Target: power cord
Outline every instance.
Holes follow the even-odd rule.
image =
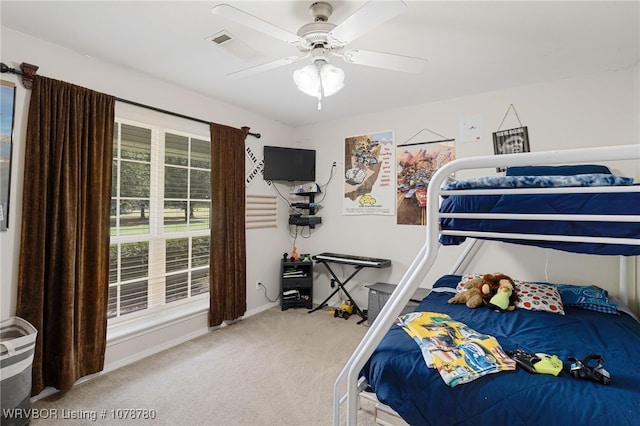
[[[258,285],[263,289],[265,298],[269,301],[269,302],[274,303],[280,298],[279,294],[276,298],[277,299],[272,300],[268,297],[267,290],[263,283],[259,282],[258,281]]]
[[[295,243],[298,235],[303,238],[306,239],[310,238],[311,234],[311,232],[309,229],[307,233],[304,232],[307,227],[303,226],[295,225],[290,225],[289,236],[294,239],[293,240],[293,246],[297,245]],[[298,232],[300,227],[301,228],[300,232]],[[293,228],[296,231],[292,231]]]
[[[320,199],[316,203],[316,209],[320,209],[322,207],[319,202],[323,201],[327,193],[326,189],[331,181],[332,181],[334,169],[337,167],[337,162],[333,161],[331,166],[330,175],[326,183],[319,185],[322,195]],[[298,214],[304,214],[304,211],[293,206],[291,201],[281,193],[276,184],[275,183],[271,186],[277,193],[280,198],[285,201],[289,209],[293,211]],[[292,233],[291,226],[289,233],[290,237],[294,238],[294,246],[298,233],[298,226],[294,224],[295,228],[295,233]],[[303,238],[309,238],[311,235],[311,231],[310,228],[307,236],[302,231],[299,235]],[[293,188],[294,187],[290,188],[290,192],[293,192]]]
[[[547,250],[546,253],[545,265],[544,269],[545,277],[546,282],[550,282],[549,279],[548,273],[549,261],[549,254]]]
[[[322,194],[321,198],[317,201],[318,204],[323,201],[325,197],[327,192],[326,189],[331,181],[333,177],[333,172],[337,165],[338,164],[334,161],[332,164],[330,171],[330,175],[326,183],[320,186],[322,189]]]
[[[280,198],[286,202],[289,208],[293,208],[291,205],[291,201],[282,194],[275,183],[272,186],[278,194]]]

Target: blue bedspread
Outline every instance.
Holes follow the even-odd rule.
[[[482,333],[493,335],[507,352],[520,347],[525,350],[558,355],[568,367],[567,356],[575,356],[581,359],[592,353],[601,354],[605,360],[604,367],[612,376],[612,383],[607,386],[595,382],[575,379],[563,371],[558,377],[541,374],[531,374],[521,369],[492,374],[453,388],[445,385],[437,371],[426,366],[419,347],[401,328],[394,326],[387,334],[362,371],[379,400],[393,408],[411,425],[482,425],[487,424],[532,425],[636,425],[640,416],[640,324],[627,314],[613,315],[565,306],[565,315],[520,309],[507,313],[498,313],[486,308],[470,309],[463,305],[450,305],[446,303],[452,294],[431,292],[420,304],[416,311],[442,312]],[[456,287],[460,276],[447,275],[438,280],[434,287]]]
[[[501,195],[449,196],[443,199],[440,210],[446,213],[510,213],[555,214],[640,215],[640,192],[625,193],[542,194],[532,195]],[[486,231],[516,233],[534,233],[552,235],[570,235],[604,237],[608,236],[640,239],[640,223],[621,222],[540,221],[464,219],[442,218],[440,224],[442,230]],[[640,246],[586,243],[536,241],[521,240],[517,243],[562,250],[571,252],[606,255],[640,255]],[[455,245],[463,242],[465,237],[441,235],[440,242],[444,245]]]

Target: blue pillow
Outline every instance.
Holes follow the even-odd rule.
[[[506,176],[567,176],[581,174],[612,174],[608,167],[601,165],[563,165],[561,166],[524,166],[508,167],[506,171]]]
[[[562,301],[564,306],[573,306],[605,313],[620,315],[616,305],[609,302],[608,291],[595,286],[580,286],[565,284],[556,284],[561,296]]]

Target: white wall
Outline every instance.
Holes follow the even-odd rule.
[[[392,267],[387,269],[365,269],[358,274],[349,287],[359,304],[367,306],[367,293],[363,286],[375,282],[398,282],[424,240],[424,227],[396,224],[396,216],[342,216],[344,153],[344,138],[373,131],[394,129],[397,143],[401,143],[423,128],[458,139],[459,117],[481,113],[483,130],[481,142],[457,142],[457,157],[492,154],[491,133],[496,130],[510,104],[515,106],[523,125],[528,126],[532,151],[633,143],[639,143],[638,130],[640,72],[638,68],[601,74],[416,106],[294,129],[249,112],[132,71],[96,60],[2,27],[2,60],[15,68],[23,61],[40,66],[39,74],[73,83],[141,103],[237,127],[247,125],[263,135],[261,139],[247,138],[247,146],[260,155],[264,144],[317,149],[317,183],[327,183],[333,161],[338,163],[322,204],[323,223],[309,234],[307,230],[295,240],[299,253],[339,252],[392,259]],[[522,279],[544,279],[599,284],[611,289],[617,279],[618,271],[615,259],[592,256],[588,257],[554,252],[549,256],[541,249],[487,244],[481,263],[471,265],[470,270],[484,272],[500,270]],[[15,314],[17,270],[20,233],[23,145],[29,92],[23,88],[17,76],[2,74],[3,79],[16,82],[18,90],[12,182],[11,219],[9,231],[0,233],[0,257],[1,319]],[[284,201],[279,201],[279,228],[247,230],[247,306],[250,314],[270,306],[262,292],[254,288],[258,279],[267,286],[269,298],[275,299],[279,290],[279,258],[294,245],[287,226],[288,210]],[[107,370],[206,331],[206,314],[200,314],[167,328],[110,345],[107,350]],[[437,264],[423,285],[427,286],[438,276],[446,272],[460,248],[442,248]],[[316,268],[315,301],[319,302],[329,294],[328,276],[321,266]],[[259,177],[247,189],[247,193],[276,195]],[[152,120],[146,111],[134,111],[119,104],[116,112]],[[627,163],[619,170],[640,179],[640,165]],[[207,135],[208,129],[177,120],[176,125]],[[340,276],[347,277],[353,268],[346,266],[335,269]],[[518,126],[511,115],[502,128]],[[277,184],[282,193],[288,192],[288,186]]]
[[[338,174],[330,184],[321,212],[323,223],[306,244],[316,252],[326,251],[392,259],[392,269],[365,269],[353,279],[356,288],[351,293],[360,305],[366,306],[367,292],[362,285],[375,282],[398,282],[424,241],[424,226],[396,225],[396,216],[341,216],[343,198],[344,138],[382,130],[395,130],[396,144],[401,144],[424,127],[445,136],[458,139],[460,117],[478,114],[482,115],[482,136],[480,142],[456,142],[456,157],[463,157],[493,154],[492,133],[497,130],[510,104],[514,105],[523,125],[528,126],[531,150],[535,151],[638,143],[638,66],[633,69],[594,75],[410,107],[296,129],[297,139],[313,145],[318,151],[320,171],[327,169],[332,161],[338,161]],[[595,283],[617,293],[618,262],[614,257],[576,255],[519,246],[487,243],[480,261],[470,265],[469,272],[486,272],[501,271],[523,279],[547,279],[553,282]],[[434,279],[446,272],[460,251],[456,246],[441,249],[435,266],[423,286],[430,286]],[[321,300],[330,293],[328,273],[317,267],[316,299]],[[640,179],[640,164],[624,161],[613,166],[621,172]],[[514,114],[510,113],[501,129],[519,127]],[[337,269],[344,277],[351,272],[350,266]],[[426,134],[426,140],[433,140],[433,136]]]

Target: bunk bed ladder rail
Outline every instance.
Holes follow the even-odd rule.
[[[339,426],[341,406],[345,401],[347,406],[346,419],[348,425],[357,425],[359,373],[392,324],[436,260],[439,247],[439,204],[441,193],[440,189],[452,173],[460,170],[543,164],[563,164],[625,160],[640,158],[640,144],[603,147],[502,155],[498,156],[493,155],[458,159],[443,166],[436,172],[430,182],[427,197],[427,214],[426,241],[399,282],[397,287],[347,362],[336,380],[334,388],[334,425]],[[453,269],[458,271],[463,265],[467,256],[476,252],[479,246],[474,243],[465,250]],[[625,258],[620,267],[621,278],[628,278],[629,262]],[[342,387],[346,379],[346,394],[341,398]],[[627,290],[621,288],[621,296],[627,297]]]

